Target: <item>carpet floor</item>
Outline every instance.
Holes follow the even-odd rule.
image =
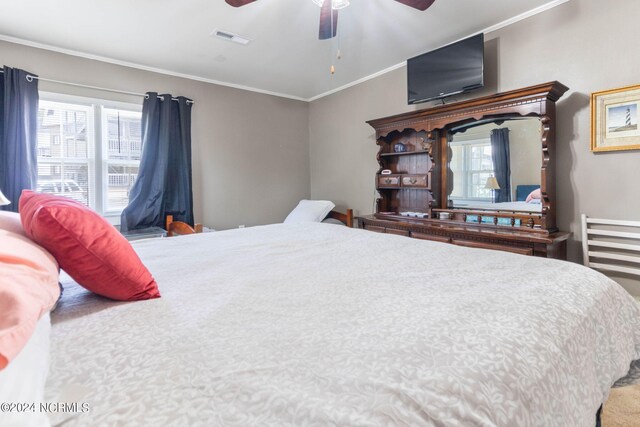
[[[601,417],[602,423],[602,427],[640,427],[640,384],[636,384],[622,387],[613,388],[606,403]]]

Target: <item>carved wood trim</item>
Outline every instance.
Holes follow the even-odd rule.
[[[522,109],[523,105],[538,104],[536,108],[531,110],[529,114],[545,115],[545,100],[555,101],[569,89],[556,81],[525,88],[439,106],[368,121],[366,122],[376,129],[376,138],[385,137],[392,131],[404,128],[427,131],[440,127],[429,121],[439,120],[449,122],[458,121],[460,117],[473,118],[479,114],[485,115],[489,112],[497,114],[502,110]]]

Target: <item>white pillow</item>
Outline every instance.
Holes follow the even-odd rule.
[[[301,200],[295,209],[288,215],[284,221],[286,223],[321,222],[336,205],[330,201],[314,200]]]
[[[27,236],[22,226],[19,214],[13,212],[0,210],[0,230],[4,230],[8,231],[25,236]]]
[[[38,321],[34,332],[25,346],[15,358],[4,370],[0,371],[0,403],[33,404],[34,406],[20,412],[15,409],[9,412],[0,411],[0,426],[46,426],[50,424],[46,413],[40,411],[40,403],[44,401],[45,384],[49,369],[49,354],[51,326],[49,313],[47,311]]]

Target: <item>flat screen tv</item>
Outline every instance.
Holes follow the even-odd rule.
[[[412,58],[407,61],[408,103],[414,104],[447,97],[453,95],[466,92],[483,87],[484,81],[484,34],[474,36]]]

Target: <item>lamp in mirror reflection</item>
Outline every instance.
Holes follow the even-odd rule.
[[[8,205],[12,202],[6,198],[2,192],[1,190],[0,193],[0,206]]]
[[[496,178],[492,175],[491,176],[487,178],[486,184],[484,188],[489,189],[492,191],[492,203],[495,203],[496,195],[495,191],[500,189],[500,187],[498,183]]]

